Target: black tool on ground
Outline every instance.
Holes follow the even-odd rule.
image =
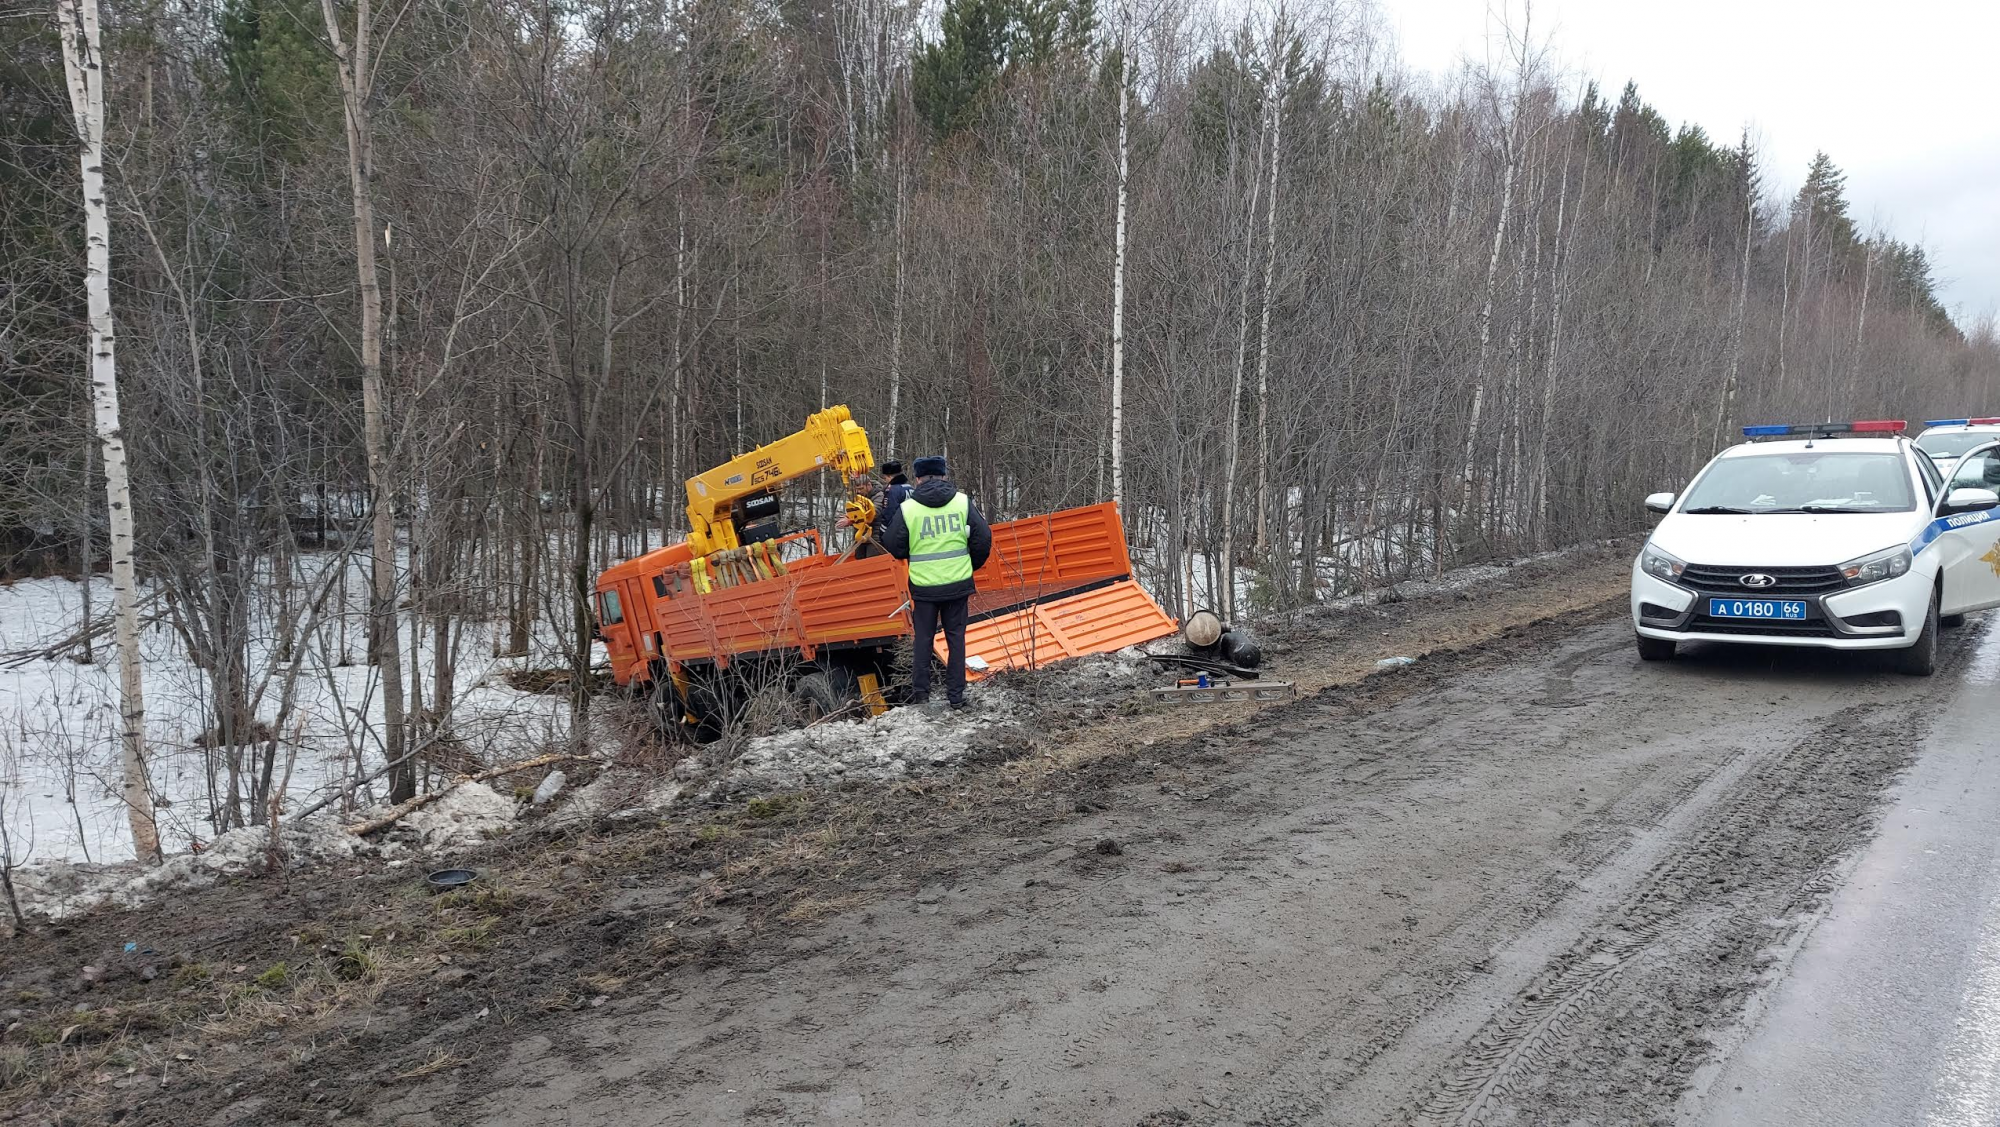
[[[1261,664],[1261,649],[1244,628],[1226,626],[1213,611],[1202,609],[1193,612],[1182,624],[1182,638],[1192,656],[1219,661],[1229,667],[1229,671],[1242,675],[1241,671],[1254,669]]]

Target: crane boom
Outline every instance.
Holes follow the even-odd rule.
[[[740,547],[733,509],[735,502],[761,494],[823,468],[835,469],[850,492],[855,478],[874,469],[874,459],[865,430],[853,421],[848,406],[838,404],[809,416],[802,430],[740,455],[720,466],[686,480],[689,545],[694,557]]]

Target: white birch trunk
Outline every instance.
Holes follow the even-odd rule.
[[[389,773],[391,802],[402,802],[415,795],[415,766],[404,762],[405,705],[396,604],[394,491],[388,464],[382,377],[382,304],[376,258],[372,200],[372,124],[370,107],[373,73],[370,62],[371,0],[357,0],[352,44],[344,34],[334,0],[320,0],[341,89],[348,152],[360,313],[360,334],[365,450],[372,506],[370,632],[371,657],[380,670],[384,711],[384,754],[391,766]]]
[[[1781,400],[1786,396],[1788,380],[1787,335],[1786,325],[1793,305],[1791,301],[1791,258],[1792,240],[1788,237],[1785,278],[1781,307],[1779,342],[1779,391]],[[1800,271],[1799,306],[1803,305],[1809,295],[1812,259],[1811,208],[1807,207],[1803,217],[1803,263]]]
[[[662,510],[663,541],[669,535],[676,522],[674,501],[681,479],[681,402],[684,384],[684,362],[688,346],[685,331],[688,291],[689,254],[685,208],[684,203],[677,204],[677,245],[675,279],[675,300],[674,352],[669,401],[669,433],[670,449]]]
[[[1111,334],[1110,440],[1111,497],[1114,503],[1123,509],[1123,408],[1124,310],[1127,212],[1128,194],[1129,90],[1128,86],[1129,10],[1121,10],[1118,134],[1118,172],[1115,234],[1113,304]]]
[[[1537,534],[1545,545],[1548,538],[1548,454],[1552,432],[1559,358],[1561,353],[1563,308],[1567,289],[1567,268],[1577,220],[1581,218],[1582,202],[1586,197],[1590,161],[1585,159],[1578,193],[1580,204],[1577,216],[1568,218],[1569,232],[1565,239],[1570,151],[1566,141],[1563,177],[1559,195],[1554,256],[1551,268],[1551,307],[1549,337],[1544,372],[1539,439],[1536,445],[1535,494],[1535,518]]]
[[[115,329],[109,290],[109,226],[103,170],[105,119],[102,58],[97,0],[58,0],[57,7],[68,89],[81,145],[80,160],[86,228],[86,280],[93,414],[105,471],[114,600],[114,626],[120,673],[121,765],[120,787],[136,856],[149,862],[162,859],[146,763],[143,680],[139,662],[133,515],[119,407],[115,360]]]
[[[892,336],[889,381],[889,408],[884,452],[889,458],[897,457],[897,431],[900,401],[902,345],[906,281],[906,244],[905,235],[906,157],[899,155],[894,219],[895,227],[895,275],[892,317]]]
[[[1278,16],[1280,33],[1274,36],[1271,65],[1274,73],[1271,114],[1271,146],[1266,213],[1267,238],[1259,328],[1257,386],[1257,421],[1258,463],[1255,492],[1256,516],[1255,548],[1260,556],[1269,549],[1269,512],[1272,504],[1268,491],[1269,434],[1268,427],[1268,391],[1269,345],[1275,261],[1275,213],[1278,200],[1284,87],[1280,71],[1282,67],[1282,30],[1283,12]]]
[[[1222,606],[1226,620],[1234,621],[1237,616],[1235,565],[1235,498],[1240,460],[1241,405],[1248,346],[1248,298],[1252,283],[1255,222],[1263,179],[1264,144],[1267,138],[1270,93],[1267,87],[1264,100],[1266,120],[1261,121],[1257,162],[1252,171],[1251,193],[1246,215],[1243,268],[1239,293],[1239,338],[1230,396],[1224,408],[1227,413],[1227,431],[1221,519],[1222,550],[1220,564]]]
[[[1719,449],[1726,440],[1733,422],[1734,405],[1737,394],[1747,307],[1747,295],[1755,221],[1756,196],[1752,193],[1746,201],[1746,221],[1735,314],[1727,373],[1718,411],[1715,444]]]
[[[1491,353],[1491,327],[1497,281],[1497,273],[1503,253],[1511,215],[1511,208],[1519,161],[1519,136],[1521,109],[1517,104],[1508,135],[1499,214],[1485,279],[1484,295],[1479,317],[1479,350],[1476,362],[1474,385],[1463,452],[1462,489],[1458,516],[1461,520],[1470,514],[1473,501],[1476,446],[1484,406],[1486,374]]]
[[[1861,294],[1855,341],[1853,372],[1854,386],[1860,387],[1863,373],[1863,351],[1865,343],[1865,332],[1872,281],[1872,268],[1875,255],[1872,247],[1864,250],[1864,282]],[[1832,401],[1833,387],[1829,381],[1828,388],[1828,403],[1827,418],[1832,419],[1834,405]]]

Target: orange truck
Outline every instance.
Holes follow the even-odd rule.
[[[808,719],[850,712],[880,712],[898,699],[898,666],[911,660],[907,568],[871,540],[876,513],[863,484],[874,465],[865,434],[843,406],[813,415],[802,430],[687,481],[690,538],[609,567],[596,581],[598,636],[608,651],[613,680],[627,694],[650,702],[655,722],[663,731],[715,739],[762,693],[788,693]],[[1106,503],[993,524],[993,553],[977,574],[967,639],[968,664],[974,678],[1090,653],[1108,652],[1173,634],[1177,626],[1135,580],[1116,506]],[[854,535],[847,548],[835,552],[815,529],[780,531],[778,498],[787,483],[823,470],[838,472],[850,497],[845,510]]]

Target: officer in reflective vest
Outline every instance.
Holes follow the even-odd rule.
[[[966,707],[965,634],[974,572],[987,561],[992,545],[990,526],[971,500],[950,481],[945,458],[932,456],[915,459],[912,468],[917,480],[909,495],[893,512],[881,540],[894,557],[908,561],[912,621],[915,637],[910,703],[928,703],[931,685],[930,655],[939,624],[944,628],[947,646],[946,695],[951,708]]]

